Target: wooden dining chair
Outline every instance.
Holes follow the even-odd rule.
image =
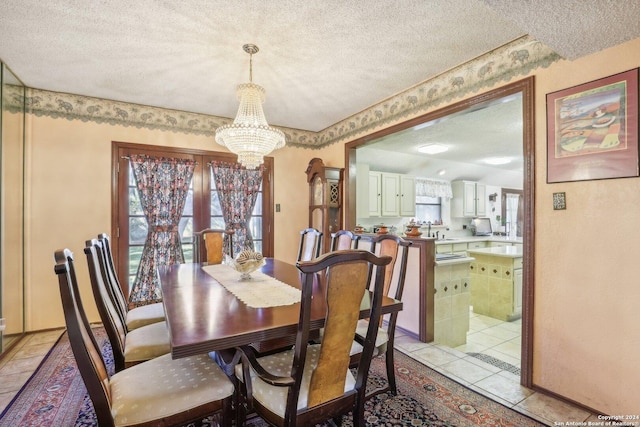
[[[372,242],[371,251],[380,256],[389,256],[392,260],[385,270],[383,285],[383,294],[397,300],[401,300],[404,288],[409,250],[412,243],[398,236],[386,234],[377,236],[371,238]],[[394,350],[395,330],[399,311],[389,315],[388,319],[380,323],[375,346],[374,356],[385,355],[386,371],[388,385],[373,391],[370,395],[388,391],[395,395],[397,391],[394,362]],[[355,343],[352,347],[352,367],[357,366],[360,355],[358,351],[353,351],[365,342],[370,320],[358,320]]]
[[[336,232],[331,234],[331,239],[332,237],[330,248],[331,251],[339,250],[352,249],[358,249],[358,241],[361,237],[348,230],[340,230]]]
[[[361,250],[345,250],[328,253],[312,261],[298,262],[297,266],[301,273],[302,292],[295,345],[292,349],[260,357],[252,346],[241,346],[242,362],[235,370],[242,392],[239,396],[247,411],[254,411],[269,423],[279,426],[308,426],[331,419],[339,420],[343,414],[353,411],[354,426],[364,426],[364,405],[366,384],[380,318],[385,268],[392,260],[389,256],[377,256],[370,252]],[[367,332],[359,365],[355,375],[349,370],[350,350],[361,310],[361,304],[369,283],[369,273],[375,265],[375,277],[371,303],[365,315],[373,321]],[[312,299],[314,286],[324,286],[326,305],[320,307],[325,313],[325,333],[321,344],[309,344],[312,310],[316,316],[319,309],[311,305],[325,304],[322,300]]]
[[[127,330],[109,292],[107,281],[107,275],[102,246],[101,242],[95,238],[86,242],[86,246],[84,250],[87,260],[92,291],[100,317],[112,347],[113,353],[115,370],[118,372],[128,367],[159,356],[169,353],[170,349],[169,336],[166,321],[158,322],[140,327],[131,331]]]
[[[102,245],[104,261],[106,268],[106,282],[116,308],[128,331],[150,324],[160,322],[165,320],[165,314],[162,302],[149,304],[129,309],[119,280],[117,274],[111,248],[110,237],[105,233],[100,233],[98,239]]]
[[[99,426],[162,426],[185,425],[191,422],[198,422],[210,416],[220,412],[222,425],[230,426],[232,421],[232,401],[234,394],[234,387],[224,373],[206,354],[173,360],[169,354],[131,367],[109,377],[106,365],[101,355],[101,350],[88,323],[78,288],[77,278],[75,273],[73,255],[68,249],[55,251],[55,272],[58,277],[59,287],[68,335],[74,357],[94,408]]]
[[[323,233],[315,228],[308,228],[301,231],[300,241],[297,261],[310,261],[320,256]]]
[[[225,254],[233,258],[233,240],[234,230],[227,230],[208,228],[194,233],[194,262],[199,262],[209,264],[222,264]]]

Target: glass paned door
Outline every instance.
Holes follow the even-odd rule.
[[[133,172],[129,163],[128,178],[128,219],[129,225],[128,230],[129,254],[128,285],[130,291],[136,276],[148,232],[148,224],[143,211],[140,201]],[[179,230],[185,262],[193,262],[193,222],[194,208],[193,185],[193,178],[189,187],[189,191],[181,219],[179,225]]]

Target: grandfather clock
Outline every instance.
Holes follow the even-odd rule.
[[[331,234],[342,229],[343,203],[343,195],[342,190],[343,186],[344,172],[344,168],[326,167],[320,158],[313,158],[306,169],[307,179],[309,186],[309,226],[317,229],[323,233],[323,254],[329,251],[331,240]]]

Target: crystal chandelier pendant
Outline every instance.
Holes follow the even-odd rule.
[[[242,84],[237,87],[237,95],[240,102],[236,117],[232,124],[222,126],[216,129],[215,141],[222,146],[226,147],[232,152],[238,155],[238,161],[248,169],[255,169],[263,163],[263,157],[275,150],[285,146],[285,137],[283,132],[268,125],[262,107],[265,100],[265,90],[252,82],[252,55],[258,51],[258,46],[247,44],[242,47],[250,56],[250,83]]]

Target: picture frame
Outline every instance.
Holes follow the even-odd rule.
[[[547,117],[547,183],[634,177],[640,177],[638,151],[638,68],[555,92],[546,95]]]

